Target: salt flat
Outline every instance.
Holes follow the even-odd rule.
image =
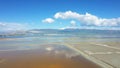
[[[79,41],[76,42],[75,40],[79,40],[76,38],[77,39],[75,39],[75,38],[70,40],[74,40],[73,42],[65,41],[70,44],[69,45],[77,49],[78,50],[82,51],[83,53],[89,55],[87,56],[93,57],[98,60],[101,61],[109,66],[111,66],[113,68],[120,68],[120,62],[119,64],[120,56],[120,42],[112,40],[109,42],[109,40],[105,41],[101,41],[103,42],[96,40],[98,39],[94,40],[96,39],[92,40],[86,41],[83,42]]]

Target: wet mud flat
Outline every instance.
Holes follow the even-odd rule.
[[[91,61],[90,61],[86,59],[78,53],[75,51],[63,45],[53,44],[47,44],[43,45],[37,45],[35,46],[36,48],[31,47],[27,48],[28,46],[27,44],[27,47],[22,47],[24,45],[20,45],[22,46],[20,47],[15,49],[15,47],[13,45],[14,49],[10,51],[6,49],[7,50],[0,51],[0,68],[101,68],[101,67]],[[22,48],[24,50],[19,49]],[[18,49],[17,51],[16,49]]]

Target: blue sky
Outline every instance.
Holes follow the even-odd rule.
[[[99,28],[103,29],[112,28],[119,28],[120,24],[120,7],[119,9],[120,4],[120,0],[0,0],[0,29],[3,30],[23,29],[42,29],[49,28],[54,29],[71,27],[74,28]],[[78,17],[75,16],[78,14]],[[65,17],[67,18],[62,18]],[[57,14],[59,15],[56,15]]]

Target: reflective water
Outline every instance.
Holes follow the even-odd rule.
[[[59,37],[59,40],[55,38],[49,37],[44,38],[36,37],[29,37],[25,38],[7,38],[3,40],[0,40],[0,68],[100,68],[99,66],[94,63],[93,63],[90,61],[89,61],[83,57],[78,53],[73,50],[72,50],[66,46],[61,43],[64,39],[62,38],[60,39]]]
[[[120,31],[104,31],[98,30],[100,31],[94,30],[35,30],[31,31],[25,32],[25,34],[18,33],[12,34],[1,34],[0,37],[0,68],[101,68],[101,67],[90,61],[86,59],[77,52],[71,49],[64,44],[65,43],[75,44],[80,43],[78,44],[85,42],[83,43],[99,42],[104,43],[102,42],[107,41],[112,42],[117,41],[115,42],[119,41],[120,37]],[[33,33],[36,32],[38,33]]]

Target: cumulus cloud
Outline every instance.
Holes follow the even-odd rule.
[[[76,21],[72,20],[71,22],[70,20],[70,23],[73,27],[76,26]]]
[[[68,11],[64,12],[59,12],[54,15],[54,18],[57,19],[73,19],[78,20],[81,24],[86,25],[99,26],[119,26],[120,22],[120,18],[113,18],[109,19],[103,18],[98,17],[89,13],[84,14],[80,14],[76,12]]]
[[[1,30],[0,31],[13,30],[23,30],[24,28],[24,31],[27,27],[27,24],[14,23],[10,23],[9,21],[9,23],[5,22],[0,22],[0,28]]]
[[[43,20],[42,21],[42,22],[47,23],[53,23],[54,21],[55,20],[51,18],[47,18]]]

